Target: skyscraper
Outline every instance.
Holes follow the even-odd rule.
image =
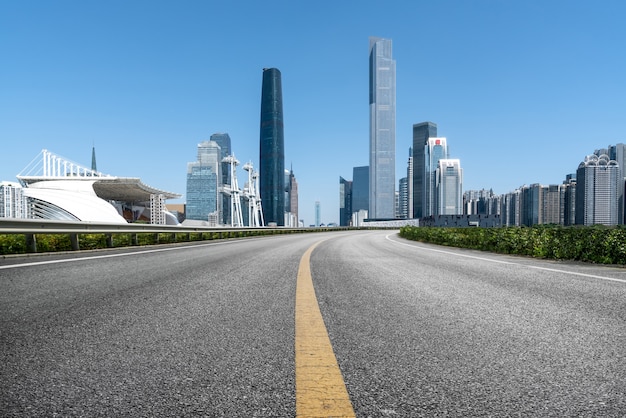
[[[618,163],[619,171],[618,179],[619,183],[618,188],[618,224],[626,224],[626,196],[625,192],[626,182],[626,144],[619,143],[615,145],[609,146],[608,151],[610,160],[614,160]]]
[[[437,124],[430,122],[423,122],[418,124],[413,124],[413,214],[413,218],[420,218],[424,216],[423,200],[425,177],[425,148],[430,137],[437,137]]]
[[[413,219],[413,197],[414,181],[414,177],[413,148],[409,146],[409,156],[407,164],[407,198],[406,206],[407,204],[406,213],[406,219]]]
[[[461,168],[459,159],[440,159],[438,162],[437,174],[438,208],[437,215],[457,215],[463,213],[462,202],[462,195],[463,173]]]
[[[222,160],[231,154],[231,139],[228,133],[216,133],[211,135],[210,140],[216,142],[220,148],[220,157],[221,173],[220,186],[229,185],[231,184],[231,172],[229,163]],[[222,214],[221,222],[226,225],[231,223],[231,210],[230,196],[222,196],[222,207],[219,208]]]
[[[188,163],[187,168],[186,219],[208,221],[209,215],[218,214],[221,206],[220,180],[221,178],[221,151],[219,145],[214,141],[204,141],[198,144],[197,157],[197,161]]]
[[[576,195],[576,206],[575,210],[576,224],[583,225],[601,224],[608,225],[618,225],[618,220],[620,172],[618,163],[614,160],[610,160],[606,154],[588,156],[578,167],[576,175],[577,182]]]
[[[409,196],[408,189],[408,177],[404,177],[399,180],[399,218],[404,219],[408,219],[408,194]]]
[[[340,186],[340,190],[339,207],[340,205],[339,224],[341,226],[349,226],[352,214],[352,186],[353,182],[345,179],[340,176],[339,180]]]
[[[259,170],[260,182],[259,188],[266,224],[274,223],[280,226],[284,226],[285,196],[284,165],[284,143],[283,120],[282,91],[281,74],[279,70],[275,68],[263,69],[260,128],[260,166]]]
[[[320,201],[316,201],[315,204],[315,226],[318,227],[321,225],[321,208]]]
[[[437,213],[437,204],[438,200],[437,189],[437,172],[439,160],[447,159],[449,155],[446,138],[432,137],[427,139],[424,149],[424,175],[423,208],[423,217],[438,215],[443,213]]]
[[[285,226],[292,227],[298,227],[299,222],[298,215],[298,184],[293,171],[293,167],[289,170],[285,170],[285,182],[286,186],[285,205],[286,216],[288,214],[289,221],[285,219]]]
[[[369,217],[380,219],[395,218],[395,131],[396,125],[396,64],[392,57],[392,41],[388,39],[370,37],[369,66],[370,143],[370,176]]]
[[[361,166],[359,167],[354,167],[353,170],[352,199],[352,213],[363,210],[368,211],[369,209],[369,166]]]

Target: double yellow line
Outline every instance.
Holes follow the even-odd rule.
[[[310,267],[310,255],[319,242],[307,249],[301,259],[298,272],[296,294],[295,321],[295,352],[296,374],[296,417],[356,417],[340,370],[337,363],[327,331],[321,314],[313,285]]]

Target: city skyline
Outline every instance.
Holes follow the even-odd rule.
[[[0,4],[0,36],[4,64],[0,70],[0,179],[10,181],[44,148],[88,166],[92,146],[96,146],[99,171],[118,176],[139,177],[149,186],[185,194],[185,170],[192,148],[216,132],[229,132],[233,152],[241,162],[250,161],[258,167],[259,72],[266,67],[280,68],[283,76],[285,124],[285,164],[292,166],[299,183],[299,216],[308,225],[314,221],[315,201],[321,201],[322,223],[339,222],[338,176],[351,179],[353,167],[368,165],[367,50],[370,35],[393,39],[397,73],[396,155],[403,155],[412,144],[412,125],[429,120],[438,123],[440,135],[454,141],[454,156],[463,160],[464,190],[492,189],[500,195],[527,183],[560,183],[591,150],[613,143],[626,142],[626,122],[622,116],[626,107],[626,58],[621,52],[626,31],[621,21],[626,5],[613,0],[597,5],[566,1],[507,4],[481,0],[474,2],[386,2],[386,19],[382,21],[376,8],[360,3],[356,14],[352,5],[324,2],[313,5],[289,4],[274,9],[252,2],[243,4],[248,13],[241,14],[241,5],[188,2],[183,6],[156,1],[149,4],[110,2],[105,4],[70,1],[59,4],[41,2],[35,7],[17,1]],[[396,159],[396,179],[406,176],[405,160]],[[268,28],[264,23],[272,15],[282,24]],[[416,26],[414,16],[429,16]],[[217,65],[216,57],[228,57]]]

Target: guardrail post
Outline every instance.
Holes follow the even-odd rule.
[[[113,243],[112,234],[106,234],[106,244],[108,248],[112,248],[113,247]]]
[[[78,250],[80,249],[79,244],[78,234],[75,233],[71,233],[73,234],[70,234],[70,239],[71,245],[73,250]]]
[[[31,252],[36,253],[37,251],[36,238],[34,234],[25,234],[26,242],[26,248],[28,252]]]
[[[133,246],[137,246],[138,244],[138,237],[137,233],[131,233],[131,243]]]

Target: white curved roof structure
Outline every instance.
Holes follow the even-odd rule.
[[[48,219],[57,219],[81,221],[119,223],[123,224],[128,223],[110,203],[97,196],[93,189],[94,181],[82,181],[60,180],[58,181],[43,181],[30,184],[23,192],[25,196],[31,199],[32,209],[36,217]]]
[[[110,176],[69,161],[46,150],[40,152],[41,159],[36,158],[17,178],[24,187],[24,195],[31,201],[31,212],[36,218],[80,221],[128,223],[112,202],[124,203],[132,206],[144,204],[149,209],[152,196],[159,196],[162,200],[180,198],[180,194],[168,192],[151,187],[142,183],[139,178],[126,178]],[[165,213],[167,224],[177,222]]]

